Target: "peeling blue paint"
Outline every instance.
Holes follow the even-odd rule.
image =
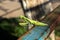
[[[44,38],[46,38],[50,31],[49,27],[36,27],[32,29],[29,33],[22,37],[22,40],[44,40]]]

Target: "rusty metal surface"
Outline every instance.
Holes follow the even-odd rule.
[[[50,28],[47,28],[47,29],[50,29],[44,32],[44,34],[41,37],[37,38],[38,40],[44,40],[44,39],[48,38],[52,31],[56,28],[56,26],[60,23],[60,12],[58,12],[60,8],[60,6],[58,6],[52,13],[47,16],[46,19],[42,20],[46,22],[48,22],[48,25],[50,23]],[[34,40],[36,36],[34,36],[38,34],[39,37],[41,34],[40,35],[38,34],[39,32],[37,32],[37,34],[35,34],[35,30],[38,28],[40,31],[41,32],[41,29],[38,28],[38,27],[37,28],[36,27],[34,31],[30,31],[30,33],[34,33],[34,34],[32,34],[32,35],[30,34],[29,33],[22,37],[21,40],[25,40],[26,39],[27,40],[27,39],[30,40],[31,39],[31,40]],[[47,20],[47,17],[48,17],[49,20]],[[44,28],[43,29],[44,30]],[[44,36],[44,35],[46,35]],[[58,11],[57,10],[58,10]],[[50,22],[49,21],[50,21]],[[32,29],[33,30],[33,29]],[[46,33],[46,34],[45,34]],[[48,33],[48,34],[47,33]],[[31,35],[31,36],[30,36]],[[28,38],[27,38],[28,37]],[[32,37],[32,38],[31,38]]]

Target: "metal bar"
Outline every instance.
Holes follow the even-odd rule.
[[[60,21],[60,14],[55,21],[55,23],[54,21],[50,27],[50,32],[46,39],[45,40],[48,38],[51,33],[56,27],[58,24],[59,23],[60,23],[59,19]]]

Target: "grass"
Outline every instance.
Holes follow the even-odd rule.
[[[55,35],[60,37],[60,30],[55,30]]]
[[[9,19],[3,18],[4,19],[0,19],[0,28],[2,28],[2,29],[7,31],[12,35],[18,37],[19,37],[27,31],[26,27],[20,26],[19,23],[20,22],[18,18],[13,18]]]

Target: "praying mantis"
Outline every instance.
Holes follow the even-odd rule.
[[[27,25],[28,23],[32,24],[36,26],[48,26],[48,24],[41,22],[40,22],[33,20],[29,19],[24,16],[21,16],[19,17],[25,21],[24,23],[19,23],[19,25]]]

